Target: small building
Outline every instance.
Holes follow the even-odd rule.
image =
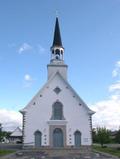
[[[9,137],[9,142],[12,143],[22,143],[22,131],[18,126],[11,134]]]
[[[23,145],[25,146],[42,147],[40,146],[49,147],[74,147],[87,146],[91,146],[92,142],[92,116],[94,113],[85,103],[71,86],[68,81],[67,75],[67,71],[68,67],[64,61],[64,48],[62,44],[58,18],[56,18],[55,28],[53,42],[51,49],[51,55],[50,64],[47,65],[48,75],[48,79],[44,86],[43,86],[27,105],[25,108],[20,111],[23,116]]]

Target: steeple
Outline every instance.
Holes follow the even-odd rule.
[[[55,27],[54,32],[53,43],[50,49],[51,49],[51,57],[50,64],[47,65],[48,75],[48,79],[50,79],[55,73],[59,73],[66,81],[67,79],[67,67],[68,67],[64,62],[63,58],[64,54],[64,49],[62,43],[60,31],[58,17],[56,17]]]
[[[63,60],[63,57],[64,49],[62,45],[62,43],[60,31],[58,17],[56,17],[56,20],[54,34],[53,43],[51,49],[51,58],[52,62],[54,60],[60,60],[58,61]]]
[[[54,38],[52,48],[54,46],[58,46],[62,47],[62,43],[61,38],[59,24],[58,18],[57,16],[56,21],[54,33]]]

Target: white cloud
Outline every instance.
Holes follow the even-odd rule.
[[[18,50],[19,54],[23,53],[24,52],[29,51],[33,49],[33,47],[27,43],[23,43]]]
[[[23,43],[18,49],[18,53],[20,54],[31,51],[32,49],[33,53],[45,54],[46,53],[46,49],[40,44],[36,45],[33,46],[27,43]],[[13,44],[9,44],[9,47],[13,47],[15,45]]]
[[[112,76],[114,77],[118,77],[116,76],[120,75],[120,61],[117,61],[115,65],[115,68],[112,72]]]
[[[115,96],[111,96],[110,99],[108,99],[98,102],[91,106],[92,109],[96,112],[93,116],[93,127],[102,126],[104,126],[109,129],[114,129],[114,130],[119,128],[120,124],[120,96],[114,95]]]
[[[118,69],[114,69],[112,73],[112,76],[115,77],[118,75]]]
[[[31,86],[35,80],[35,79],[32,78],[30,74],[25,74],[24,77],[24,83],[23,84],[25,88],[27,88],[31,87]]]
[[[24,79],[27,81],[32,81],[32,79],[30,75],[29,74],[25,74]]]
[[[110,92],[115,91],[120,91],[120,81],[117,81],[117,82],[109,86],[109,90]]]
[[[3,129],[6,130],[12,131],[17,127],[19,126],[20,128],[22,124],[22,114],[16,111],[5,109],[1,108],[0,111],[0,123],[2,123]]]

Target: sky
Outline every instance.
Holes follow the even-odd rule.
[[[62,41],[65,51],[64,56],[65,62],[68,66],[68,81],[89,107],[97,113],[93,117],[93,127],[104,126],[111,130],[119,129],[120,123],[120,0],[19,0],[0,0],[0,121],[3,125],[3,128],[7,130],[12,130],[17,126],[21,126],[22,118],[21,114],[19,112],[20,109],[24,108],[27,104],[43,85],[47,80],[47,69],[46,65],[50,63],[50,48],[52,44],[56,14],[59,18]]]

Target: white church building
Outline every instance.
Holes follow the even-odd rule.
[[[25,108],[20,111],[23,116],[23,146],[40,147],[72,147],[89,146],[92,144],[92,116],[94,113],[85,103],[71,86],[68,81],[67,76],[67,72],[68,66],[64,62],[64,49],[61,38],[58,18],[56,18],[55,28],[54,35],[53,43],[51,49],[51,55],[50,64],[47,65],[48,77],[47,81],[45,84],[32,99]]]

